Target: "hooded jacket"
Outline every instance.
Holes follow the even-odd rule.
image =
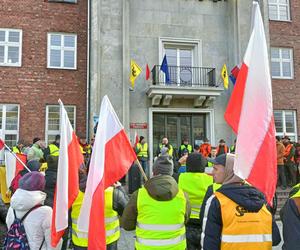
[[[168,201],[173,199],[177,195],[178,191],[178,186],[176,182],[172,176],[164,175],[159,175],[150,179],[146,182],[144,186],[150,196],[154,199],[158,201]],[[138,213],[137,209],[137,205],[138,189],[132,195],[123,213],[121,220],[121,225],[126,231],[135,230],[136,226]],[[186,204],[185,225],[189,219],[190,213],[190,203],[186,194]]]
[[[220,202],[215,196],[212,200],[211,203],[206,205],[205,209],[208,209],[207,218],[205,218],[206,222],[205,227],[203,223],[202,228],[203,232],[201,237],[202,249],[207,250],[219,250],[221,245],[222,222],[221,213]],[[242,184],[230,183],[232,184],[225,184],[217,190],[218,191],[238,204],[249,211],[253,212],[257,212],[261,209],[264,204],[266,204],[263,194],[253,187],[248,185]],[[278,245],[281,240],[279,230],[273,217],[272,224],[272,237],[273,245]]]
[[[43,245],[41,249],[45,250],[52,249],[60,249],[61,247],[62,239],[56,248],[51,248],[51,230],[52,208],[47,206],[42,206],[37,208],[30,212],[23,222],[30,249],[33,250],[39,250],[44,239]],[[39,191],[29,191],[18,188],[14,194],[11,199],[11,204],[7,214],[6,221],[7,226],[9,229],[14,221],[14,216],[13,209],[14,209],[18,218],[22,218],[31,208],[39,204],[43,205],[46,198],[46,193]]]
[[[283,235],[284,243],[282,249],[285,250],[296,250],[300,249],[300,197],[296,197],[292,198],[289,198],[280,212],[281,219],[283,223]],[[290,193],[290,197],[294,195],[299,189],[300,187],[298,187],[293,189]]]

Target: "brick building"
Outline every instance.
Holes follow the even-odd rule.
[[[0,97],[0,128],[8,145],[14,145],[19,138],[31,143],[33,137],[45,138],[46,142],[52,140],[59,130],[59,114],[58,99],[61,98],[68,110],[71,121],[75,126],[76,132],[80,134],[85,133],[86,123],[87,49],[87,0],[62,0],[58,1],[42,0],[0,0]]]
[[[299,90],[300,68],[300,14],[300,1],[296,0],[268,0],[269,8],[269,17],[270,21],[269,26],[271,54],[271,69],[273,89],[274,114],[276,125],[276,133],[281,136],[286,135],[290,136],[292,140],[297,140],[300,133],[299,127],[300,117],[298,113],[298,109],[300,106]]]

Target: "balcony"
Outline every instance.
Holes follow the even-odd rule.
[[[216,80],[216,68],[182,66],[168,66],[169,76],[168,82],[166,79],[165,73],[160,70],[161,65],[155,65],[152,70],[152,83],[147,92],[148,97],[152,99],[152,106],[170,106],[171,100],[177,98],[194,99],[194,107],[208,107],[216,97],[222,93],[223,89]]]

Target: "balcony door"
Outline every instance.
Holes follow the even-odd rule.
[[[187,86],[192,84],[193,72],[192,73],[193,67],[193,47],[180,47],[170,46],[170,45],[165,47],[165,52],[167,59],[169,67],[169,71],[171,84],[176,84],[180,86],[184,85],[188,85]]]

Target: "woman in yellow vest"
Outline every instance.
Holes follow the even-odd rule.
[[[177,184],[172,176],[173,172],[173,160],[167,155],[158,157],[154,164],[153,169],[154,177],[148,180],[143,187],[133,193],[128,204],[125,209],[121,221],[122,227],[126,230],[136,230],[136,234],[135,249],[140,250],[186,250],[186,245],[185,226],[190,214],[189,202],[183,191],[179,189]]]
[[[128,202],[128,197],[121,185],[117,184],[112,187],[107,188],[105,191],[105,218],[106,240],[106,250],[117,250],[117,243],[120,237],[120,233],[119,218],[122,214],[124,209]],[[88,234],[84,232],[79,231],[77,227],[77,221],[83,201],[87,178],[86,176],[81,176],[80,185],[80,190],[78,195],[75,201],[72,206],[71,216],[72,222],[72,241],[74,246],[74,250],[86,250],[88,246]]]
[[[281,219],[283,223],[283,240],[284,238],[283,250],[296,250],[300,249],[300,183],[295,186],[292,189],[289,196],[290,196],[286,203],[282,209],[280,215],[281,213]]]
[[[190,249],[200,249],[201,228],[200,219],[199,217],[201,205],[207,189],[209,185],[213,184],[213,178],[205,173],[204,173],[207,161],[199,152],[193,153],[188,156],[186,162],[186,168],[187,172],[179,174],[179,180],[178,185],[182,190],[188,194],[191,207],[191,213],[190,218],[186,226],[187,248]]]
[[[234,159],[234,154],[225,154],[217,157],[213,160],[214,164],[213,176],[216,183],[224,184],[206,201],[203,221],[202,225],[201,242],[202,249],[209,250],[271,250],[273,245],[278,245],[281,240],[280,234],[277,226],[271,214],[267,209],[265,199],[262,193],[255,188],[246,184],[242,179],[235,175],[233,171]]]

